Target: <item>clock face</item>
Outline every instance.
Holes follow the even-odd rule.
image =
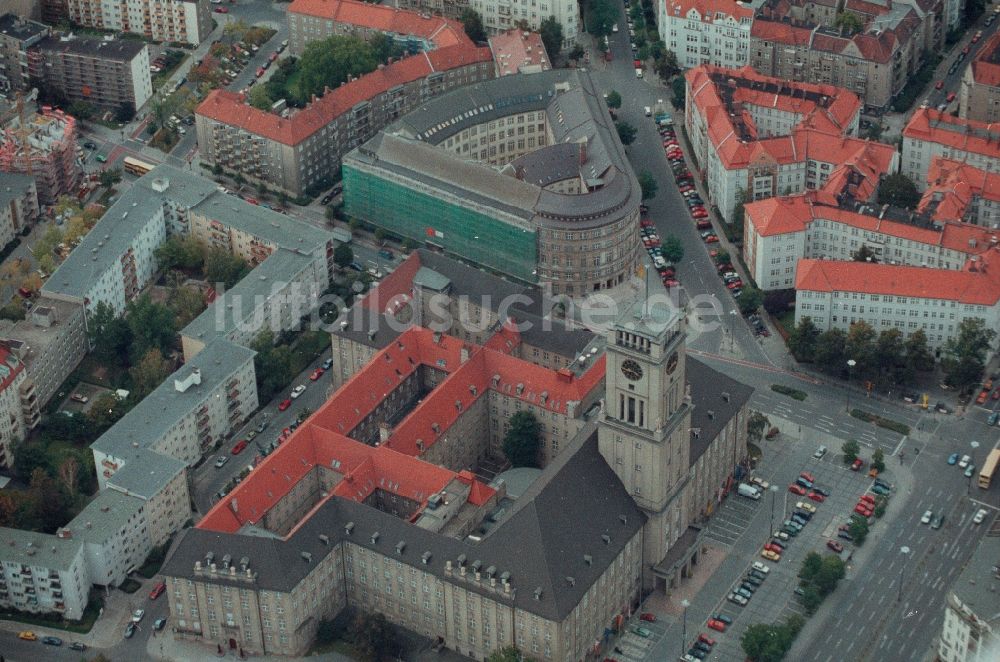
[[[635,381],[641,378],[643,374],[642,366],[634,360],[628,359],[622,363],[621,370],[624,376],[631,381]]]
[[[678,354],[675,351],[669,358],[666,366],[666,370],[667,374],[673,373],[677,367],[679,360]]]

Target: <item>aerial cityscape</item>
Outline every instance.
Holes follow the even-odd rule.
[[[248,659],[356,662],[998,662],[1000,650],[1000,0],[0,0],[0,662]]]

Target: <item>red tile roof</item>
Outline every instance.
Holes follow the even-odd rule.
[[[395,313],[397,309],[412,297],[412,282],[421,265],[418,253],[414,251],[399,265],[363,298],[359,305],[363,308],[370,310],[377,310],[380,314],[388,312]]]
[[[536,67],[542,70],[548,70],[552,68],[539,33],[535,32],[526,32],[519,29],[515,29],[492,36],[489,41],[497,67],[499,76],[515,74],[525,67]]]
[[[470,43],[459,21],[417,12],[398,9],[385,5],[374,4],[352,0],[295,0],[288,7],[287,12],[291,14],[301,14],[331,20],[338,23],[347,24],[398,35],[410,35],[433,41],[438,48],[461,43]]]
[[[1000,273],[1000,269],[979,271],[938,269],[859,262],[804,259],[798,262],[795,290],[806,290],[820,292],[853,292],[944,300],[955,300],[961,303],[992,306],[1000,300]]]
[[[922,197],[917,211],[926,212],[931,211],[933,219],[959,221],[963,219],[975,197],[1000,203],[1000,174],[984,171],[967,164],[937,156],[932,159],[927,176],[928,187]]]
[[[846,0],[845,6],[845,10],[867,15],[870,17],[880,16],[889,12],[889,7],[864,0]]]
[[[972,75],[975,82],[980,85],[995,87],[1000,87],[1000,31],[988,38],[970,64]]]
[[[666,0],[666,10],[670,16],[686,17],[692,9],[696,10],[703,20],[714,21],[718,12],[734,17],[738,22],[741,18],[753,18],[753,10],[749,3],[738,2],[737,0]]]
[[[1000,160],[1000,123],[987,123],[958,118],[946,113],[928,108],[922,108],[915,111],[903,132],[904,137],[920,141],[934,142],[961,151],[980,154]]]
[[[435,72],[448,70],[491,60],[490,50],[485,47],[477,47],[469,43],[460,43],[426,53],[420,53],[385,66],[328,92],[303,109],[296,111],[288,118],[254,108],[245,102],[241,94],[223,90],[213,90],[197,108],[196,113],[216,121],[243,129],[249,132],[283,144],[293,146],[298,144],[326,126],[359,103],[373,98],[396,86],[419,80]]]
[[[765,20],[759,17],[753,21],[751,29],[751,36],[766,41],[790,45],[809,45],[813,30],[804,26],[795,26],[779,21]]]

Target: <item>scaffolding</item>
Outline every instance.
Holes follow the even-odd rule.
[[[81,180],[82,172],[77,157],[77,132],[76,119],[60,110],[47,106],[42,106],[40,111],[26,114],[19,99],[18,113],[0,131],[0,172],[10,172],[34,176],[40,204],[54,204],[61,195],[73,194]]]

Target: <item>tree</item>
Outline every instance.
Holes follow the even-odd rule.
[[[738,188],[736,194],[736,201],[732,210],[731,221],[732,225],[741,227],[744,225],[745,213],[744,204],[751,199],[748,191],[742,188]]]
[[[915,184],[905,174],[897,173],[883,177],[878,190],[878,204],[887,204],[912,210],[919,203],[921,196]]]
[[[334,251],[333,258],[336,265],[341,268],[345,268],[353,262],[354,258],[353,251],[350,245],[345,243],[342,243],[337,245]]]
[[[585,51],[580,44],[575,44],[570,51],[568,55],[569,60],[578,61],[585,57]]]
[[[789,349],[797,361],[813,361],[816,352],[818,340],[820,333],[810,316],[803,316],[799,323],[791,332],[787,341]]]
[[[120,169],[115,168],[111,169],[102,170],[99,175],[99,182],[102,187],[109,189],[122,180],[122,174]]]
[[[167,302],[167,306],[175,314],[177,327],[181,328],[185,326],[202,312],[206,307],[205,299],[200,290],[194,287],[177,286],[171,289]]]
[[[154,254],[158,267],[162,270],[181,269],[189,272],[199,270],[203,267],[205,258],[206,248],[199,240],[192,236],[181,237],[174,234],[154,250]]]
[[[611,2],[611,0],[587,0],[586,4],[585,19],[586,31],[598,39],[611,33],[612,27],[619,18],[619,6]]]
[[[668,235],[664,240],[661,249],[661,253],[666,260],[675,264],[679,263],[683,260],[684,252],[683,246],[679,238],[674,235]]]
[[[87,120],[93,117],[95,113],[95,109],[93,105],[85,101],[80,100],[71,102],[67,110],[69,114],[83,120]]]
[[[125,124],[131,121],[135,115],[135,108],[133,104],[129,103],[123,103],[117,108],[115,117],[116,121],[122,124]]]
[[[648,170],[643,170],[638,175],[638,179],[642,194],[640,199],[645,200],[655,197],[658,187],[654,177]]]
[[[859,517],[852,517],[849,524],[849,533],[853,539],[856,546],[861,546],[864,542],[869,532],[869,527],[866,520]]]
[[[130,358],[135,362],[145,356],[150,349],[157,348],[163,354],[167,353],[170,349],[174,339],[176,328],[176,321],[173,314],[167,307],[152,300],[147,292],[128,304],[126,312],[126,317],[133,339],[130,349]]]
[[[913,379],[914,369],[908,363],[905,356],[905,349],[902,332],[894,328],[884,330],[880,333],[873,349],[873,356],[875,379],[881,383],[896,384],[907,383]]]
[[[662,56],[656,59],[654,63],[654,72],[665,82],[680,72],[680,68],[675,54],[672,51],[666,50],[662,52]]]
[[[69,455],[62,462],[58,467],[57,474],[65,490],[70,497],[75,498],[77,492],[79,471],[80,467],[79,463],[75,456]]]
[[[862,243],[861,247],[851,255],[854,261],[876,263],[878,262],[877,257],[873,251],[868,248],[867,244]]]
[[[977,383],[984,369],[986,356],[997,334],[994,330],[986,327],[985,322],[982,318],[965,318],[958,324],[958,333],[947,341],[943,350],[942,364],[945,371],[945,380],[949,385],[959,388],[964,388]]]
[[[815,613],[818,608],[823,601],[823,597],[814,585],[810,584],[810,585],[803,587],[803,592],[800,598],[800,600],[806,610],[807,614],[811,615]]]
[[[820,369],[829,374],[839,375],[843,372],[846,360],[845,353],[846,334],[840,329],[834,328],[821,333],[817,338],[814,356],[814,362]]]
[[[31,515],[33,527],[45,533],[53,532],[67,522],[67,501],[66,494],[45,470],[39,467],[32,472],[28,492],[28,500],[31,505]]]
[[[379,244],[383,244],[387,237],[387,231],[382,227],[377,227],[374,232],[374,237]]]
[[[470,8],[463,10],[460,16],[460,20],[468,37],[475,43],[487,42],[487,35],[481,17],[478,12]]]
[[[748,442],[752,443],[756,443],[760,441],[770,424],[768,417],[762,413],[755,411],[750,416],[747,421],[747,428]]]
[[[791,645],[794,638],[791,628],[784,625],[751,624],[745,631],[741,638],[741,646],[748,658],[757,662],[778,662],[783,659]]]
[[[825,597],[834,591],[839,581],[845,576],[846,572],[845,564],[840,557],[832,554],[828,554],[823,557],[819,570],[814,578],[814,581],[821,595]]]
[[[847,11],[838,13],[835,20],[834,26],[840,30],[843,35],[850,36],[861,32],[864,28],[864,22],[862,18],[853,12]]]
[[[807,553],[797,574],[798,578],[804,581],[802,583],[811,583],[820,571],[822,566],[822,558],[819,553],[813,551]]]
[[[622,99],[620,94],[616,91],[613,90],[607,94],[606,102],[608,107],[614,109],[620,108],[622,104]]]
[[[684,108],[686,103],[686,80],[682,77],[675,77],[671,82],[671,87],[673,94],[672,103],[675,109],[679,110]]]
[[[271,107],[274,103],[269,93],[268,85],[260,85],[251,89],[248,97],[248,101],[251,106],[264,111],[270,111]]]
[[[152,346],[129,371],[138,398],[142,398],[149,394],[169,376],[171,372],[170,365],[164,358],[159,348]]]
[[[96,398],[87,412],[86,419],[90,422],[92,429],[100,433],[109,428],[121,418],[126,413],[125,408],[120,400],[114,395],[110,393],[104,393]],[[79,416],[74,416],[74,419],[78,418],[82,420],[85,417]]]
[[[132,332],[127,320],[117,316],[111,306],[105,302],[99,302],[90,316],[87,325],[89,338],[95,357],[101,362],[114,365],[121,365],[123,357],[127,356],[127,350],[132,341]]]
[[[754,312],[758,310],[763,300],[763,294],[759,289],[751,285],[745,285],[742,289],[742,293],[738,300],[740,311],[745,315]]]
[[[539,463],[539,452],[541,445],[541,427],[534,414],[528,411],[521,411],[514,414],[509,420],[509,428],[504,438],[503,445],[504,454],[514,467],[537,467]]]
[[[354,645],[362,657],[373,662],[381,662],[398,652],[397,635],[394,627],[382,613],[364,613],[357,616],[351,624],[350,631]]]
[[[525,655],[515,646],[509,646],[495,651],[487,658],[487,662],[536,662],[535,658],[532,658]]]
[[[225,288],[230,288],[244,278],[250,271],[249,265],[239,256],[219,247],[212,247],[206,252],[204,261],[205,267],[205,278],[211,283],[222,283]]]
[[[935,360],[927,345],[927,338],[925,332],[921,329],[916,329],[906,340],[904,344],[904,351],[906,364],[916,370],[924,372],[934,369]]]
[[[880,448],[876,448],[872,456],[871,465],[875,470],[881,473],[885,470],[884,456],[883,452]]]
[[[851,439],[844,442],[842,446],[843,460],[845,464],[852,464],[857,458],[860,451],[860,444],[855,440]]]
[[[784,313],[795,301],[796,292],[792,287],[785,289],[772,290],[765,293],[763,303],[764,309],[769,313],[776,316]]]
[[[550,62],[554,64],[562,48],[564,37],[561,23],[553,15],[542,21],[539,27],[539,33]]]
[[[621,143],[626,146],[631,144],[635,139],[637,131],[634,126],[626,122],[616,122],[615,124]]]
[[[25,442],[20,444],[16,449],[14,456],[13,470],[15,474],[23,480],[29,480],[36,469],[41,468],[48,472],[52,472],[53,468],[49,462],[49,458],[44,449],[40,446],[36,444],[29,444]]]
[[[853,360],[859,365],[854,370],[854,376],[862,378],[875,371],[874,359],[876,334],[875,330],[866,322],[862,320],[850,325],[845,344],[845,353],[849,361]]]
[[[24,320],[26,317],[26,313],[23,302],[16,298],[0,308],[0,319],[4,319],[14,321]]]

